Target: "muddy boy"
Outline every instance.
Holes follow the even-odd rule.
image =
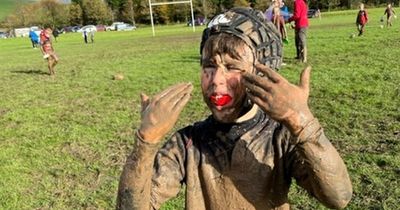
[[[201,87],[204,99],[211,112],[209,117],[179,130],[161,147],[160,142],[175,124],[181,111],[189,100],[193,87],[190,83],[183,83],[172,86],[150,98],[143,94],[142,99],[141,122],[137,131],[134,148],[125,165],[120,179],[117,202],[117,209],[159,209],[164,202],[176,195],[185,184],[185,209],[289,209],[288,194],[292,178],[325,206],[332,208],[344,208],[352,197],[352,186],[343,161],[324,133],[320,124],[308,107],[310,68],[306,68],[301,74],[299,86],[292,84],[274,70],[280,67],[282,56],[282,43],[278,33],[272,23],[265,22],[260,12],[245,8],[235,8],[213,18],[204,32],[203,38],[201,68]]]

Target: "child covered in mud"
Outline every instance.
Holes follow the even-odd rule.
[[[133,150],[127,159],[120,180],[117,199],[117,209],[159,209],[164,202],[178,195],[181,189],[185,190],[185,209],[290,209],[288,195],[292,178],[320,202],[330,208],[344,208],[352,197],[352,187],[346,167],[336,150],[325,135],[321,125],[308,107],[310,67],[302,71],[299,85],[294,85],[275,71],[280,67],[282,59],[282,44],[280,36],[271,22],[266,22],[261,12],[248,8],[234,8],[218,15],[212,19],[203,33],[201,60],[200,84],[204,101],[211,113],[209,117],[178,130],[162,145],[162,141],[174,126],[184,106],[189,102],[193,88],[192,83],[182,83],[174,85],[162,91],[151,98],[144,94],[141,95],[141,121],[136,130]]]
[[[59,60],[58,57],[55,52],[52,44],[51,39],[52,30],[49,27],[41,31],[40,37],[42,54],[43,54],[43,58],[47,60],[48,64],[49,74],[51,75],[55,75],[55,69],[54,69]]]

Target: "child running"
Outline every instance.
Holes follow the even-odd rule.
[[[54,74],[55,76],[55,72],[54,68],[56,64],[57,64],[59,59],[55,53],[50,37],[52,33],[52,30],[49,28],[45,28],[47,29],[42,30],[41,34],[40,34],[41,48],[43,54],[43,58],[46,59],[47,59],[48,63],[49,74],[53,76]]]

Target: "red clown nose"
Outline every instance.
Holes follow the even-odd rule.
[[[232,99],[229,95],[212,95],[210,98],[212,103],[218,106],[223,106],[229,103]]]

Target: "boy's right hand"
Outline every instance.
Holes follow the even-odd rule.
[[[146,95],[142,93],[141,96],[141,124],[139,130],[139,134],[143,139],[145,141],[149,143],[159,143],[164,136],[171,130],[177,121],[180,113],[191,97],[191,93],[193,89],[193,85],[190,83],[179,83],[181,84],[174,85],[157,94],[151,99]]]

